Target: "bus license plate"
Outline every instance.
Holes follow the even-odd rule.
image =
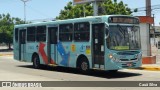
[[[127,63],[128,68],[129,67],[132,67],[132,63]]]

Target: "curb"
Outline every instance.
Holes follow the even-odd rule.
[[[143,70],[154,71],[160,71],[160,66],[142,66],[138,68],[135,69]]]
[[[0,54],[0,56],[13,56],[13,54]]]

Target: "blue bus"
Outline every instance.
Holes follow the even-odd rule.
[[[141,47],[140,34],[139,19],[136,17],[125,15],[106,15],[102,16],[92,16],[83,18],[79,18],[64,20],[58,20],[46,22],[28,23],[30,24],[15,25],[14,32],[14,39],[13,37],[14,45],[14,59],[21,61],[28,62],[32,62],[34,68],[40,68],[41,65],[51,65],[67,67],[78,68],[83,72],[87,72],[91,69],[105,70],[112,71],[118,71],[119,69],[132,68],[140,67],[142,64],[142,54]]]

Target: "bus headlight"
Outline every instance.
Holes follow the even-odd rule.
[[[119,59],[116,58],[111,54],[110,53],[109,58],[115,62],[119,62]]]
[[[139,53],[138,56],[139,61],[142,57],[142,53]]]
[[[138,57],[138,54],[136,54],[135,57],[136,59],[140,59]]]
[[[109,58],[112,59],[113,57],[112,53],[111,55],[110,53]]]

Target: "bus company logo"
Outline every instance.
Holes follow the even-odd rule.
[[[80,52],[84,52],[85,50],[85,46],[83,44],[80,48]]]
[[[12,86],[11,82],[2,82],[2,87],[12,87]]]
[[[34,82],[2,82],[2,87],[42,87],[42,83]]]

